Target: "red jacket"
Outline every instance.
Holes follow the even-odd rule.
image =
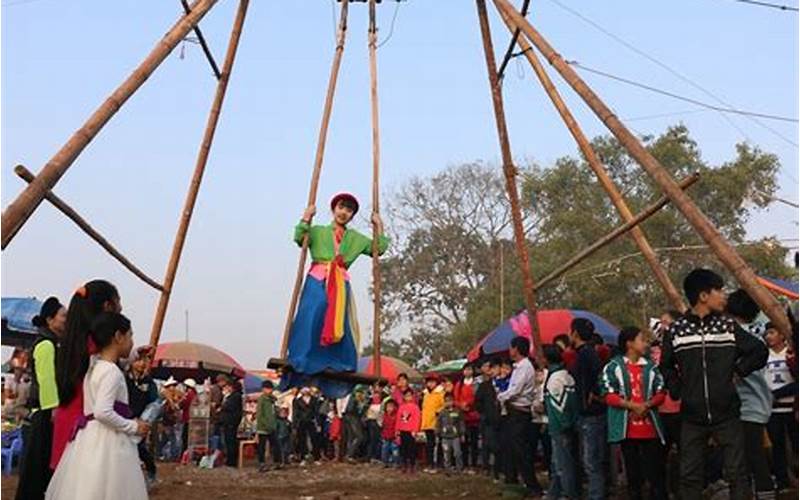
[[[392,413],[385,413],[383,417],[383,423],[381,435],[382,439],[391,440],[395,439],[396,435],[396,429],[398,412],[396,411]]]
[[[454,401],[456,406],[461,409],[464,415],[464,422],[467,427],[474,427],[479,425],[480,420],[480,416],[475,407],[475,378],[472,384],[464,384],[463,380],[458,381],[454,387]]]
[[[399,407],[396,423],[396,432],[408,432],[415,433],[419,431],[420,427],[421,415],[419,406],[415,402],[404,403]]]

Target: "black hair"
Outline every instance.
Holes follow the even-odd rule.
[[[592,339],[595,332],[595,327],[592,321],[586,318],[574,318],[571,323],[570,327],[572,331],[576,332],[581,340],[585,342],[590,342]]]
[[[594,332],[592,336],[591,343],[592,343],[596,345],[601,345],[605,343],[603,338],[599,333],[595,332]]]
[[[506,365],[507,366],[512,366],[513,364],[510,358],[504,358],[500,360],[500,366]]]
[[[274,389],[274,385],[272,381],[268,380],[264,380],[261,385],[263,390],[263,388],[267,388]]]
[[[497,359],[489,359],[488,362],[490,363],[490,367],[495,367],[500,365],[500,361]]]
[[[60,403],[65,404],[71,401],[88,368],[89,357],[88,348],[88,340],[91,323],[99,313],[103,312],[104,305],[108,302],[119,298],[119,294],[115,286],[104,280],[92,280],[79,289],[71,298],[67,313],[67,319],[65,333],[56,352],[56,378]]]
[[[548,344],[543,346],[543,353],[545,358],[549,364],[557,364],[562,363],[562,356],[561,349],[557,345],[553,344]]]
[[[455,399],[453,393],[445,393],[444,396],[444,400],[450,399],[451,400]]]
[[[637,327],[633,326],[626,326],[620,330],[617,345],[623,355],[627,352],[627,343],[632,341],[641,333],[641,329]]]
[[[739,289],[729,295],[726,308],[727,312],[735,317],[743,319],[746,323],[750,323],[754,321],[760,312],[760,309],[758,305],[744,289]]]
[[[515,336],[511,341],[510,346],[514,348],[523,356],[528,356],[530,351],[530,342],[528,338],[521,336]]]
[[[377,384],[380,388],[384,388],[388,385],[388,381],[384,379],[380,379]]]
[[[724,286],[724,280],[720,275],[708,269],[699,268],[691,271],[685,278],[683,284],[684,292],[688,301],[691,306],[695,306],[699,299],[701,293],[705,292],[707,293],[715,289],[722,289]]]
[[[404,380],[408,381],[408,376],[405,372],[401,372],[401,373],[397,375],[396,379],[398,380],[401,378],[406,379]]]
[[[350,209],[350,210],[354,212],[354,213],[358,211],[358,205],[353,199],[345,197],[345,198],[340,199],[337,201],[337,205],[341,204],[343,206]]]
[[[53,318],[63,306],[57,297],[52,296],[45,300],[40,309],[39,314],[33,317],[31,321],[34,327],[42,328],[47,326],[47,320]]]
[[[124,334],[131,330],[131,325],[130,320],[120,313],[108,312],[103,312],[98,315],[91,324],[90,336],[99,350],[111,344],[116,333],[120,332]]]
[[[385,406],[387,406],[391,404],[397,406],[398,406],[397,402],[393,399],[392,400],[391,398],[386,401]]]
[[[560,334],[556,336],[555,336],[553,340],[553,344],[559,345],[558,344],[562,343],[568,347],[571,343],[569,337],[567,334]]]
[[[413,391],[409,388],[407,388],[404,392],[403,390],[403,395],[405,396],[410,394],[413,395]]]

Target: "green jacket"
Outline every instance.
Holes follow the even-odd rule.
[[[260,434],[271,434],[277,430],[277,420],[275,402],[275,398],[262,393],[258,399],[256,413],[256,432]]]
[[[302,221],[297,224],[294,233],[294,240],[298,245],[302,245],[302,241],[305,234],[309,233],[309,248],[313,262],[331,262],[334,258],[333,224],[312,226]],[[342,257],[347,268],[361,255],[372,256],[372,239],[353,229],[346,229],[339,247],[339,253]],[[389,238],[382,234],[378,241],[378,250],[381,255],[389,248]]]
[[[619,395],[629,401],[631,390],[630,374],[625,365],[625,358],[618,354],[608,362],[602,372],[600,384],[600,394],[604,397],[609,394],[614,393]],[[639,363],[643,365],[642,378],[644,400],[648,401],[657,393],[665,390],[664,380],[657,366],[646,357],[641,357]],[[607,417],[608,442],[612,443],[622,441],[626,438],[629,410],[622,408],[607,406]],[[656,429],[658,436],[662,443],[665,443],[664,431],[657,410],[651,408],[648,413]]]
[[[544,396],[544,401],[548,419],[548,429],[551,435],[569,431],[574,428],[578,416],[579,400],[576,390],[574,378],[566,369],[563,364],[553,364],[548,367],[548,376],[545,383]]]

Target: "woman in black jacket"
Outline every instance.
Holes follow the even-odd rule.
[[[243,406],[241,387],[239,381],[232,381],[225,389],[227,393],[222,402],[220,412],[220,419],[223,429],[223,434],[226,453],[226,465],[232,467],[237,467],[238,451],[237,431],[242,418]]]

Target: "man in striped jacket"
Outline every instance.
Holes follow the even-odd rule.
[[[680,452],[681,498],[685,500],[697,500],[702,499],[704,459],[704,453],[709,438],[713,436],[724,452],[725,478],[730,487],[730,499],[735,500],[745,499],[749,494],[743,446],[741,423],[739,419],[740,401],[735,388],[735,381],[764,366],[767,358],[767,350],[764,344],[743,330],[734,319],[724,315],[727,298],[722,277],[707,269],[695,269],[687,275],[682,286],[691,308],[671,325],[665,336],[660,367],[665,376],[670,395],[682,401],[681,415],[682,421]]]

